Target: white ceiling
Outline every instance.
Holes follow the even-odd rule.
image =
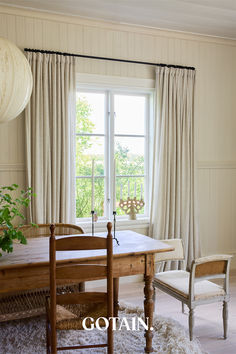
[[[189,32],[236,39],[236,0],[0,0],[1,4],[47,11],[96,19],[158,28]]]

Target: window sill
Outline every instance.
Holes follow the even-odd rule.
[[[147,228],[149,227],[149,219],[148,217],[144,217],[136,220],[116,220],[116,230],[133,230]],[[106,227],[107,223],[110,220],[103,220],[96,222],[94,228],[95,228],[95,232],[102,232],[106,231]],[[77,220],[76,224],[82,228],[83,229],[85,233],[87,233],[91,232],[91,222],[80,222]]]

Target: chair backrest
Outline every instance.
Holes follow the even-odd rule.
[[[167,244],[170,246],[174,247],[174,251],[166,252],[161,252],[156,254],[155,257],[155,262],[175,261],[183,261],[185,260],[184,256],[184,252],[182,239],[170,239],[166,240],[162,240],[160,241]]]
[[[45,237],[50,237],[50,224],[39,224],[35,227],[31,225],[25,225],[20,228],[26,238]],[[68,235],[83,234],[84,232],[81,227],[72,224],[56,223],[55,226],[55,235]]]
[[[225,276],[229,270],[229,263],[232,257],[233,256],[227,255],[211,255],[213,256],[209,256],[196,259],[192,262],[192,267],[195,272],[195,278],[206,277],[206,278],[213,277],[218,277],[216,276],[221,275]]]
[[[50,240],[50,312],[51,324],[55,329],[56,309],[56,304],[72,304],[76,303],[80,304],[91,303],[97,303],[107,301],[108,305],[107,309],[108,317],[113,317],[113,241],[111,231],[113,225],[109,222],[107,225],[108,233],[107,237],[85,236],[72,236],[56,239],[55,236],[55,225],[50,226],[51,233]],[[75,264],[71,263],[67,265],[56,262],[56,253],[62,251],[74,251],[95,250],[98,249],[102,249],[106,250],[107,256],[107,265],[96,264],[96,259],[93,264]],[[92,276],[91,280],[98,278],[107,278],[107,293],[79,293],[56,295],[56,286],[57,282],[74,283],[86,280],[91,276]]]
[[[230,255],[213,255],[209,256],[203,257],[193,260],[191,266],[190,275],[189,292],[194,298],[194,284],[195,280],[197,281],[207,279],[215,279],[219,278],[224,279],[224,289],[227,295],[229,292],[229,275],[230,263],[232,256]]]

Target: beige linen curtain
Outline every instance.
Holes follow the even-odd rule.
[[[27,182],[28,186],[31,186],[36,195],[33,199],[29,210],[28,221],[32,221],[38,223],[49,223],[54,222],[75,223],[75,164],[74,133],[76,108],[75,101],[76,97],[75,76],[75,58],[67,56],[27,52],[26,54],[32,70],[33,78],[33,90],[31,98],[25,112],[26,154]]]
[[[154,135],[153,168],[151,200],[150,235],[156,239],[182,238],[185,246],[185,258],[189,267],[192,259],[199,256],[200,251],[198,233],[196,203],[196,185],[194,161],[194,94],[195,70],[175,68],[159,67],[156,70],[156,112],[154,126]]]

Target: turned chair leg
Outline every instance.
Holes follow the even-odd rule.
[[[228,303],[227,301],[223,301],[223,309],[222,313],[223,317],[223,321],[224,335],[224,339],[227,339],[228,325]]]
[[[190,308],[189,309],[189,337],[191,342],[193,338],[193,334],[194,320],[194,309]]]
[[[182,313],[184,313],[184,303],[182,301]]]

